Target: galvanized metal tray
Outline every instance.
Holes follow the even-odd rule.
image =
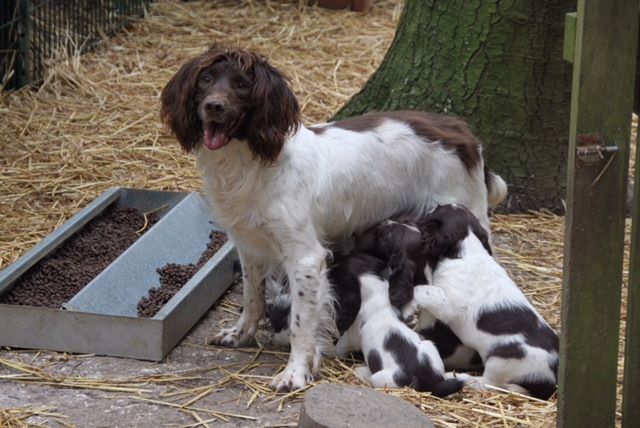
[[[234,264],[238,257],[231,243],[227,242],[153,318],[138,318],[136,304],[152,287],[159,285],[159,276],[156,269],[168,263],[195,263],[208,244],[210,230],[221,230],[210,217],[207,201],[197,193],[167,192],[137,189],[115,188],[104,193],[13,264],[0,273],[0,294],[9,290],[20,276],[111,205],[135,208],[143,212],[156,211],[160,220],[139,239],[60,309],[0,304],[0,345],[7,346],[117,356],[159,361],[168,353],[234,281]]]

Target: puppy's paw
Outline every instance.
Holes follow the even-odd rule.
[[[222,329],[214,338],[209,341],[210,344],[228,347],[234,347],[251,346],[255,345],[255,340],[254,336],[255,330],[248,330],[238,325],[234,326],[234,327]]]
[[[414,298],[417,303],[417,307],[420,309],[425,309],[429,310],[433,309],[442,308],[447,302],[446,297],[442,289],[438,287],[426,285],[423,285],[414,287]]]
[[[463,382],[465,386],[473,390],[482,391],[486,391],[487,389],[485,382],[483,377],[475,376],[470,375],[466,373],[456,373],[454,374],[450,372],[445,374],[445,378],[450,378],[452,377]]]
[[[369,368],[365,365],[366,366],[359,366],[354,368],[354,371],[356,375],[357,376],[368,383],[371,383],[371,378],[372,374]]]
[[[308,382],[313,382],[313,377],[308,370],[299,368],[292,368],[288,364],[284,371],[276,375],[271,382],[271,388],[279,392],[286,392],[298,390],[304,388]]]
[[[411,329],[415,329],[417,325],[419,320],[418,311],[418,305],[415,300],[411,300],[410,302],[403,306],[401,311],[402,319],[406,325],[408,325]]]

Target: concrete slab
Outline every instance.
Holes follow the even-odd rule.
[[[430,419],[413,405],[401,399],[370,388],[335,384],[320,384],[306,392],[301,409],[299,423],[299,428],[385,428],[394,427],[433,428],[434,426]]]

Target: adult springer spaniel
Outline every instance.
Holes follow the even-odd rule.
[[[185,63],[167,84],[161,95],[161,119],[168,126],[187,152],[195,152],[198,166],[204,177],[205,191],[213,206],[213,215],[231,237],[238,251],[243,269],[243,313],[235,326],[221,330],[212,343],[228,346],[240,346],[251,342],[265,311],[264,279],[283,267],[289,279],[292,299],[291,318],[291,351],[286,369],[274,378],[272,386],[279,391],[302,388],[319,368],[322,350],[330,341],[333,306],[331,292],[326,276],[326,246],[400,212],[423,213],[442,203],[457,203],[467,206],[488,230],[488,205],[497,205],[506,195],[506,186],[500,177],[485,170],[481,154],[481,145],[463,120],[415,111],[377,113],[312,127],[301,125],[299,105],[285,77],[262,57],[244,50],[227,50],[213,45],[209,50]]]

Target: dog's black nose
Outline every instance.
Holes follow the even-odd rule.
[[[210,101],[205,104],[205,110],[209,112],[221,113],[225,111],[225,106],[223,102],[219,101]]]

